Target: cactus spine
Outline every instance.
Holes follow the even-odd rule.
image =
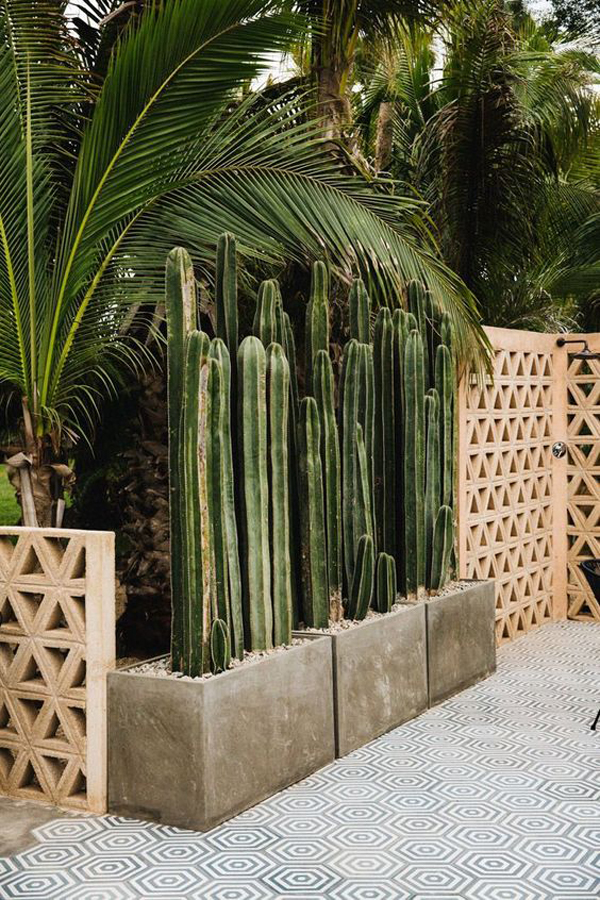
[[[320,432],[318,411],[316,401],[310,396],[301,401],[298,437],[300,495],[301,499],[300,507],[302,534],[302,568],[304,591],[304,609],[305,623],[313,627],[326,627],[328,623],[329,589],[328,583],[322,469],[320,454]]]
[[[362,535],[358,541],[354,574],[350,590],[348,605],[348,617],[354,620],[363,620],[367,613],[372,599],[374,583],[374,570],[375,566],[373,538],[369,535]]]
[[[376,600],[377,610],[381,613],[385,613],[390,612],[396,600],[397,594],[396,565],[393,556],[383,552],[378,555],[376,569]]]
[[[184,392],[185,357],[187,336],[195,325],[196,309],[195,279],[191,259],[183,248],[176,248],[168,254],[166,269],[167,359],[169,486],[169,507],[171,563],[172,625],[171,651],[174,667],[182,669],[184,654],[185,563],[182,501],[184,494],[181,464],[182,451],[180,431]]]
[[[370,343],[370,300],[362,279],[358,278],[352,284],[349,296],[350,334],[351,339],[355,339],[360,343],[366,344]]]
[[[336,620],[342,615],[342,545],[341,522],[341,467],[339,442],[334,403],[334,384],[332,364],[328,354],[325,350],[318,350],[314,362],[313,388],[319,416],[321,440],[321,456],[324,486],[330,611],[331,619]]]
[[[445,585],[449,576],[450,562],[453,545],[453,528],[452,509],[445,505],[440,507],[436,518],[434,531],[430,586],[432,590],[439,590]]]
[[[396,435],[395,408],[394,347],[394,332],[391,313],[386,307],[379,312],[375,326],[373,355],[374,359],[375,410],[374,455],[374,487],[376,534],[378,548],[392,554],[396,552]]]
[[[320,350],[329,351],[329,306],[328,302],[329,288],[329,281],[327,269],[323,262],[318,261],[313,264],[311,295],[306,312],[305,335],[305,385],[307,394],[313,394],[313,368],[316,354]]]
[[[425,530],[424,509],[425,467],[424,442],[424,370],[422,341],[418,331],[412,330],[408,336],[404,357],[405,427],[404,465],[405,556],[406,578],[407,593],[416,594],[420,586],[425,583]]]
[[[216,312],[216,335],[223,340],[231,356],[236,357],[238,342],[237,287],[236,242],[233,235],[226,233],[219,237],[217,247],[215,296]]]
[[[272,645],[272,615],[269,534],[269,500],[267,454],[266,356],[264,346],[256,337],[248,336],[240,345],[238,352],[238,371],[239,439],[241,459],[242,492],[244,547],[246,556],[244,569],[245,605],[248,622],[249,646],[255,650],[271,649]]]
[[[271,514],[270,528],[271,546],[271,570],[274,636],[274,645],[289,644],[291,640],[292,620],[292,569],[290,535],[289,477],[288,466],[288,416],[290,391],[289,366],[281,345],[274,343],[268,346],[266,356],[268,392],[268,425],[270,474],[269,487]]]

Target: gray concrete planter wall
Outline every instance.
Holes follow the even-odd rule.
[[[454,593],[431,598],[425,602],[427,629],[429,702],[430,707],[490,675],[496,667],[495,618],[495,586],[493,581],[473,581],[472,586]]]
[[[298,645],[257,662],[204,681],[159,678],[125,670],[108,675],[109,761],[109,811],[202,831],[206,831],[322,767],[334,760],[333,691],[331,644],[327,637]]]
[[[428,707],[425,604],[404,607],[385,616],[368,619],[357,625],[330,635],[333,654],[333,681],[336,735],[336,756],[341,757],[423,712]]]

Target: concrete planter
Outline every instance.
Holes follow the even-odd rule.
[[[108,675],[109,771],[109,811],[205,832],[334,760],[333,689],[330,640],[323,638],[298,645],[257,662],[204,681],[159,678],[124,670]]]
[[[425,604],[403,607],[385,616],[369,619],[357,625],[330,635],[333,659],[333,682],[336,736],[336,756],[340,758],[426,710],[428,705]]]
[[[473,581],[471,586],[464,590],[429,599],[425,602],[427,629],[429,705],[433,706],[493,673],[496,667],[495,620],[495,586],[493,581]]]

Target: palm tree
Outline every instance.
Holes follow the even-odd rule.
[[[268,265],[289,258],[304,262],[325,254],[341,278],[359,270],[383,298],[400,298],[403,280],[420,276],[454,316],[465,347],[478,335],[472,297],[438,258],[419,203],[394,197],[333,160],[319,130],[295,99],[270,105],[252,96],[240,101],[251,81],[268,66],[273,52],[284,51],[306,35],[306,21],[281,0],[176,0],[124,7],[134,14],[125,23],[112,1],[86,0],[87,18],[70,24],[66,0],[0,0],[0,385],[10,439],[6,441],[26,524],[53,525],[61,522],[63,489],[73,445],[92,436],[103,398],[117,390],[127,370],[139,368],[149,356],[136,324],[144,323],[161,300],[163,259],[175,242],[189,246],[202,274],[210,277],[217,237],[224,229],[236,232],[242,256]]]
[[[411,182],[429,202],[445,261],[458,273],[478,298],[484,320],[489,324],[552,328],[568,326],[576,309],[576,301],[598,277],[599,253],[586,238],[585,221],[600,210],[597,176],[600,120],[598,94],[594,89],[600,69],[597,57],[574,44],[562,44],[513,4],[497,0],[455,0],[440,28],[405,30],[386,69],[380,59],[362,95],[361,116],[370,135],[369,124],[386,100],[394,103],[393,140],[387,163],[394,177]]]

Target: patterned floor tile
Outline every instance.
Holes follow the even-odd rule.
[[[545,628],[501,650],[496,675],[206,835],[110,816],[55,820],[36,829],[37,845],[11,858],[0,858],[0,900],[293,900],[592,900],[600,895],[599,734],[589,729],[600,699],[600,628],[582,623],[559,623]]]

